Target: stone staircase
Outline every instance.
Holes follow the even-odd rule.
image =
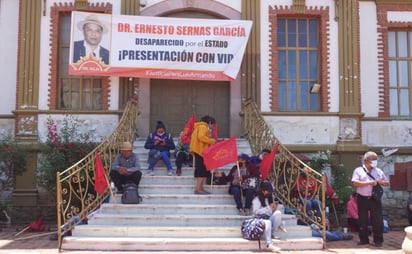
[[[102,205],[99,211],[90,218],[87,225],[78,225],[72,232],[72,236],[63,237],[62,250],[150,251],[258,251],[258,242],[245,240],[241,237],[240,228],[241,222],[247,217],[238,215],[232,196],[228,194],[228,185],[206,186],[212,195],[193,195],[195,181],[192,168],[183,168],[183,176],[168,176],[165,166],[161,164],[155,169],[155,176],[143,176],[139,188],[139,192],[143,199],[142,203],[135,205],[122,205],[118,194],[108,202]],[[285,250],[318,250],[323,248],[323,242],[321,238],[311,237],[311,231],[309,227],[297,225],[296,218],[292,215],[283,215],[283,220],[288,231],[287,233],[279,232],[280,240],[274,240],[275,244]],[[147,150],[143,149],[144,140],[136,140],[134,144],[134,150],[140,157],[143,173],[147,168]],[[250,148],[246,140],[237,139],[238,153],[250,153]],[[228,171],[231,165],[220,170]]]

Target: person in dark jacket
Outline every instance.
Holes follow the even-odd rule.
[[[171,176],[174,174],[170,159],[170,150],[175,150],[175,145],[171,134],[166,132],[166,128],[162,121],[157,122],[156,130],[152,133],[149,134],[146,140],[144,147],[145,149],[149,149],[148,163],[149,163],[147,174],[148,175],[154,176],[154,172],[153,172],[155,164],[161,159],[162,159],[166,166],[168,171],[168,175]]]
[[[124,142],[120,149],[120,154],[117,155],[113,161],[110,173],[111,180],[115,185],[119,193],[123,193],[123,185],[129,182],[135,183],[138,187],[140,182],[142,174],[140,171],[140,162],[137,154],[133,153],[132,148],[132,144],[129,142]]]
[[[259,171],[254,164],[249,163],[249,156],[246,154],[239,154],[238,159],[239,169],[236,164],[232,168],[227,176],[220,172],[215,173],[218,177],[222,177],[225,181],[230,183],[229,188],[229,193],[232,194],[238,210],[240,215],[249,216],[251,212],[252,201],[255,195],[255,188],[256,186],[250,185],[242,187],[242,182],[246,181],[250,178],[259,179],[260,174]],[[246,196],[245,197],[245,205],[242,204],[242,195]]]

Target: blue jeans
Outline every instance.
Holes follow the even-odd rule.
[[[302,203],[305,204],[306,202],[306,213],[308,216],[312,216],[312,211],[315,210],[315,216],[317,217],[321,217],[321,212],[320,208],[321,206],[321,202],[317,199],[316,198],[308,199],[302,198]]]
[[[170,152],[168,151],[163,151],[161,152],[160,152],[159,156],[156,156],[149,159],[149,165],[148,169],[151,170],[153,170],[156,163],[161,159],[162,159],[166,166],[168,170],[172,170],[172,167],[170,159]]]
[[[230,192],[233,196],[236,204],[237,209],[241,209],[245,208],[246,209],[250,209],[251,207],[253,198],[255,193],[254,190],[249,188],[250,189],[243,190],[243,194],[245,197],[245,206],[243,207],[242,201],[242,197],[241,193],[242,189],[241,190],[240,186],[234,185],[232,186],[231,187]]]

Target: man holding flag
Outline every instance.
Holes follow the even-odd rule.
[[[211,193],[205,191],[203,187],[206,177],[210,176],[210,172],[206,168],[205,163],[204,165],[203,151],[211,145],[216,143],[215,139],[211,138],[211,131],[213,128],[213,126],[216,122],[214,118],[207,115],[202,117],[200,122],[195,123],[193,132],[191,137],[190,146],[190,151],[193,155],[195,160],[194,165],[195,167],[194,176],[196,179],[196,184],[194,192],[195,194],[206,195]]]
[[[250,157],[246,154],[240,154],[238,157],[238,161],[237,165],[233,166],[228,175],[227,176],[223,173],[219,172],[216,173],[217,176],[221,176],[224,180],[230,183],[229,188],[229,194],[232,194],[238,210],[240,215],[247,216],[251,215],[251,211],[252,201],[255,195],[255,188],[259,186],[260,182],[259,183],[260,175],[259,170],[254,166],[256,165],[249,163]],[[242,183],[248,179],[250,180],[255,179],[257,180],[255,182],[251,181],[251,184],[243,185]],[[243,207],[242,200],[243,194],[245,197],[245,204]]]

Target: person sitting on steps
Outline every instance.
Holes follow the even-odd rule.
[[[269,251],[276,252],[280,251],[282,249],[272,244],[272,238],[279,239],[279,238],[276,234],[278,229],[284,232],[288,232],[282,224],[281,211],[278,210],[278,203],[274,202],[273,195],[273,186],[269,181],[265,181],[260,184],[260,190],[257,196],[253,200],[253,216],[258,217],[263,219],[265,223],[265,229],[264,233],[266,241],[266,245]]]
[[[154,172],[153,172],[155,164],[161,159],[162,159],[166,166],[168,171],[168,175],[171,176],[173,175],[173,170],[170,159],[170,150],[175,150],[175,145],[171,134],[166,132],[166,128],[162,121],[158,121],[156,126],[156,130],[152,133],[149,134],[146,140],[144,147],[145,149],[149,149],[148,164],[149,162],[148,170],[146,174],[149,175],[154,176]]]
[[[123,193],[123,185],[129,182],[133,183],[139,186],[142,174],[140,170],[140,164],[139,159],[137,154],[133,153],[132,148],[132,144],[129,142],[123,142],[121,147],[120,152],[115,158],[112,165],[110,172],[110,176],[111,180],[115,185],[117,189],[118,193]]]
[[[256,193],[254,188],[250,187],[250,186],[244,189],[243,190],[241,185],[247,178],[258,177],[260,174],[255,165],[249,163],[249,156],[246,154],[239,154],[238,159],[239,168],[235,164],[231,169],[227,176],[220,172],[215,172],[216,176],[221,177],[226,181],[230,183],[229,188],[229,194],[233,195],[233,197],[240,215],[245,216],[249,216],[252,203],[252,201]],[[242,200],[242,196],[245,196],[245,204],[243,207]]]
[[[189,152],[189,144],[184,144],[182,143],[180,137],[179,140],[176,146],[175,153],[176,161],[175,159],[176,169],[176,175],[179,176],[182,174],[182,166],[185,164],[189,166],[190,167],[192,167],[192,160],[193,160],[192,156]],[[182,131],[180,135],[181,137],[182,133]]]

